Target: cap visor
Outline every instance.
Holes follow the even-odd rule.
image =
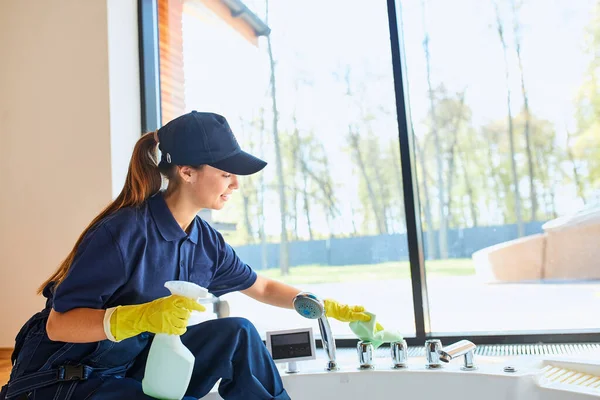
[[[260,171],[268,164],[264,161],[250,154],[243,151],[240,152],[226,159],[208,165],[226,172],[238,175],[250,175]]]

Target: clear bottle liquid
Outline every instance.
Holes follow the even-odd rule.
[[[149,352],[146,364],[144,377],[142,381],[143,392],[147,395],[161,400],[179,400],[183,398],[188,387],[196,358],[183,343],[178,335],[156,334]],[[208,293],[207,289],[190,282],[180,281],[169,281],[164,284],[172,294],[184,296],[195,300],[206,297]]]

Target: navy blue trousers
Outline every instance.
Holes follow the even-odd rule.
[[[182,341],[195,356],[195,364],[190,383],[184,399],[189,400],[200,398],[207,394],[220,378],[219,393],[224,399],[262,400],[267,399],[286,400],[290,399],[283,387],[280,376],[271,357],[252,323],[243,318],[224,318],[209,321],[190,327],[182,337]],[[151,340],[148,340],[124,375],[93,375],[86,380],[75,382],[63,382],[32,390],[26,398],[31,400],[62,399],[60,400],[153,399],[143,393],[141,384]],[[110,362],[110,351],[101,358],[104,363]],[[40,353],[39,357],[49,357]]]

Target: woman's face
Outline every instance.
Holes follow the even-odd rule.
[[[206,165],[196,171],[195,169],[191,177],[190,187],[194,196],[194,201],[199,208],[203,208],[218,210],[222,209],[234,190],[238,189],[238,180],[237,175],[231,174],[210,166]]]

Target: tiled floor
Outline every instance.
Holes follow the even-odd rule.
[[[8,380],[10,373],[11,369],[11,365],[10,358],[12,351],[12,349],[0,349],[0,386],[4,385]]]

